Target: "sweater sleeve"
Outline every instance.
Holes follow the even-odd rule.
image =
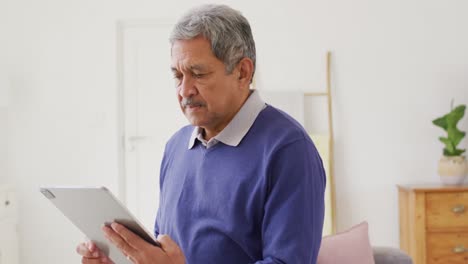
[[[315,147],[310,139],[306,138],[290,143],[282,148],[273,156],[269,174],[269,191],[264,210],[264,218],[262,224],[263,252],[263,260],[259,260],[254,264],[286,264],[302,263],[307,264],[315,264],[321,243],[324,213],[325,174],[321,159]]]

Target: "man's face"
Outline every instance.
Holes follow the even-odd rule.
[[[180,40],[173,43],[171,55],[172,63],[171,67],[174,75],[178,99],[183,112],[192,125],[201,127],[207,130],[219,132],[225,127],[239,109],[238,103],[241,99],[243,94],[239,81],[239,70],[236,68],[231,74],[227,74],[224,63],[215,57],[211,50],[211,46],[208,40],[202,37],[198,37],[190,40]]]

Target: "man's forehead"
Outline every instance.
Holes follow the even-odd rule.
[[[180,62],[176,62],[176,63],[171,65],[171,70],[173,71],[177,71],[181,69],[185,70],[198,71],[204,71],[208,69],[208,65],[203,64],[199,63],[193,63],[187,62],[189,63]]]
[[[206,39],[202,37],[195,37],[197,38],[186,40],[178,40],[174,42],[171,48],[171,68],[181,68],[195,70],[201,70],[206,68],[213,63],[213,60],[217,60],[212,51],[210,42]]]

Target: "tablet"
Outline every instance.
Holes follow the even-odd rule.
[[[107,255],[117,264],[126,263],[131,263],[115,246],[106,239],[102,230],[102,225],[107,225],[113,222],[122,224],[149,243],[156,246],[161,246],[154,238],[153,234],[149,232],[142,226],[107,188],[103,187],[41,187],[40,192],[50,201],[77,227]]]

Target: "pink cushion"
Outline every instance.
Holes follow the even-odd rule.
[[[368,222],[363,222],[346,231],[338,233],[334,235],[327,236],[323,238],[319,252],[317,264],[375,264],[373,256],[373,252],[370,243],[368,233]]]

